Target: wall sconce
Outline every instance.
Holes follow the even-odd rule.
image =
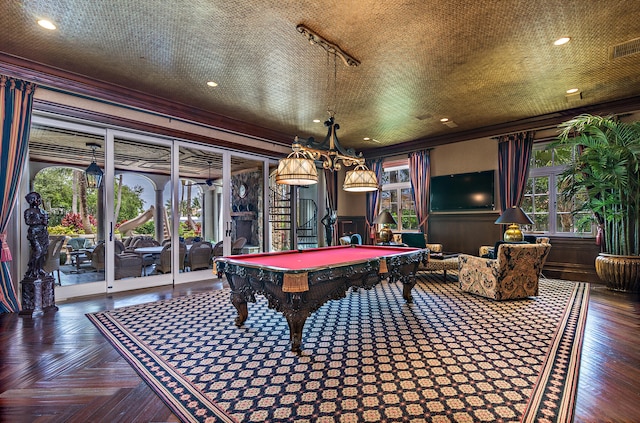
[[[98,144],[94,143],[86,143],[86,146],[92,148],[92,162],[85,171],[85,175],[87,186],[87,188],[93,189],[100,188],[103,177],[103,172],[97,164],[96,161],[96,149],[102,147]]]

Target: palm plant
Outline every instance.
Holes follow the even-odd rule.
[[[613,116],[604,117],[585,114],[576,117],[560,125],[561,131],[556,144],[575,147],[578,153],[568,169],[561,176],[562,195],[566,198],[573,198],[586,189],[588,199],[581,209],[592,210],[604,232],[604,244],[606,253],[618,255],[640,255],[640,122],[626,123]]]

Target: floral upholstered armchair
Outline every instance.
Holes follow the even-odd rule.
[[[459,272],[458,276],[461,290],[496,300],[519,299],[538,295],[538,282],[542,269],[550,250],[551,245],[547,243],[539,243],[535,244],[503,244],[499,245],[496,259],[489,259],[463,254],[459,256]]]

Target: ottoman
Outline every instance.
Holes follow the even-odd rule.
[[[431,255],[426,265],[420,269],[431,271],[443,271],[444,275],[443,277],[446,282],[447,270],[458,270],[458,255],[460,254],[454,253],[449,254],[445,253],[443,254],[435,254]]]

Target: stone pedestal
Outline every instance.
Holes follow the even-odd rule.
[[[54,287],[55,281],[54,277],[49,274],[38,279],[26,278],[21,281],[22,291],[22,310],[19,314],[34,317],[39,316],[48,311],[55,311],[59,309],[55,306],[55,289]]]

